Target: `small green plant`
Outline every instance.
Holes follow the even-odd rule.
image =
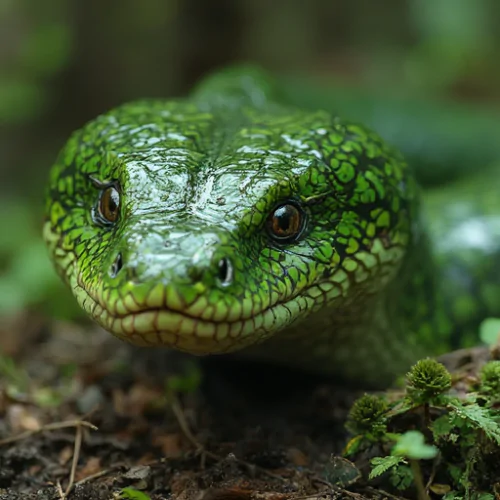
[[[10,396],[14,396],[27,393],[29,391],[30,383],[30,379],[28,374],[25,370],[18,366],[13,358],[4,355],[0,353],[0,377],[5,385],[5,389]]]
[[[405,457],[411,460],[421,460],[434,458],[438,453],[438,449],[433,445],[429,445],[425,444],[424,437],[421,432],[413,430],[412,431],[408,431],[400,436],[396,442],[392,451],[393,456]]]
[[[354,436],[346,447],[345,453],[355,457],[359,453],[375,452],[380,456],[372,457],[368,480],[382,481],[387,487],[402,491],[415,488],[421,500],[428,499],[430,491],[440,495],[446,495],[447,500],[484,500],[492,498],[490,494],[493,485],[500,482],[500,471],[495,464],[500,463],[500,412],[492,406],[500,399],[500,361],[490,361],[481,369],[479,390],[474,378],[470,376],[469,391],[453,392],[451,375],[443,365],[432,359],[423,359],[415,364],[407,374],[404,392],[394,393],[385,399],[381,396],[365,395],[355,402],[350,412],[346,427]],[[424,409],[424,418],[418,415]]]
[[[430,357],[417,362],[409,371],[406,378],[406,394],[410,404],[417,407],[421,406],[423,410],[424,425],[428,427],[430,423],[430,403],[439,404],[439,399],[451,386],[451,375],[443,365]]]
[[[496,401],[500,400],[500,361],[496,360],[495,361],[491,361],[485,364],[481,370],[480,375],[480,379],[481,383],[480,388],[480,392],[490,396]]]
[[[447,369],[440,363],[433,359],[427,358],[417,362],[410,370],[407,375],[407,380],[406,389],[408,397],[414,405],[421,405],[430,403],[432,399],[449,390],[451,386],[451,376]]]
[[[150,496],[140,491],[133,488],[128,487],[121,489],[119,498],[121,499],[138,500],[151,500]]]
[[[42,386],[38,385],[36,380],[31,377],[28,372],[18,365],[13,358],[0,354],[0,384],[8,395],[12,398],[17,399],[28,400],[40,407],[56,407],[60,405],[64,399],[68,397],[74,389],[73,379],[75,370],[73,366],[70,371],[69,365],[62,367],[57,387]]]
[[[481,324],[479,328],[479,333],[481,341],[490,346],[494,346],[500,342],[500,318],[486,318]]]
[[[388,407],[387,402],[382,398],[378,396],[370,394],[365,394],[354,403],[349,413],[346,424],[346,429],[355,436],[347,445],[344,454],[349,455],[356,453],[362,448],[368,447],[372,444],[383,439],[387,432],[387,428],[386,423],[387,419],[386,415]]]
[[[172,375],[168,377],[165,383],[167,395],[174,393],[193,393],[199,388],[202,378],[202,374],[199,366],[195,363],[186,363],[185,372],[181,375]]]
[[[376,436],[386,433],[386,419],[385,414],[388,407],[387,402],[377,395],[366,394],[355,402],[350,410],[346,426],[348,430],[354,434],[368,434]]]
[[[391,483],[399,489],[404,489],[409,488],[412,478],[417,488],[420,500],[428,500],[428,495],[425,488],[419,460],[431,459],[436,457],[438,450],[435,446],[425,444],[423,435],[418,431],[409,431],[398,437],[390,455],[385,457],[376,457],[371,460],[373,467],[368,478],[373,479],[383,474],[392,468]],[[405,464],[410,463],[410,468]]]

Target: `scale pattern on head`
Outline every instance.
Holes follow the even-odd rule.
[[[44,233],[57,269],[71,287],[80,305],[102,326],[121,338],[140,345],[167,345],[198,354],[232,351],[267,338],[330,304],[332,308],[378,294],[397,273],[411,242],[417,189],[404,161],[374,134],[357,125],[346,123],[323,111],[307,112],[272,104],[259,108],[248,105],[229,108],[188,99],[171,101],[143,101],[126,104],[93,120],[70,138],[51,173]]]

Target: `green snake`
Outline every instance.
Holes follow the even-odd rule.
[[[119,338],[140,346],[166,346],[197,355],[235,352],[275,363],[377,384],[386,383],[421,356],[442,352],[456,345],[477,342],[477,326],[483,317],[500,313],[500,170],[474,169],[452,182],[421,191],[418,164],[409,167],[402,155],[372,130],[338,117],[329,104],[315,108],[288,95],[268,74],[249,68],[234,68],[208,76],[188,97],[168,100],[144,100],[125,104],[94,119],[70,137],[51,172],[43,234],[58,273],[68,283],[81,307],[101,326]]]

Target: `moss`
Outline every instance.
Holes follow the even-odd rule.
[[[363,434],[370,433],[377,434],[386,430],[385,421],[385,413],[388,408],[387,402],[379,396],[369,394],[365,394],[354,403],[349,413],[346,425],[347,429],[354,434]]]
[[[451,375],[445,367],[434,359],[427,358],[417,362],[410,370],[407,375],[407,381],[406,388],[407,394],[411,401],[416,404],[423,404],[428,402],[433,398],[449,390],[451,386]]]
[[[479,392],[474,377],[462,377],[459,391],[452,391],[452,376],[443,364],[431,359],[423,359],[416,363],[407,374],[405,391],[390,392],[387,398],[366,394],[353,404],[346,427],[354,435],[346,449],[353,460],[366,465],[366,456],[375,453],[379,455],[371,460],[371,466],[366,472],[367,481],[375,480],[389,490],[403,491],[411,495],[417,489],[419,498],[428,498],[428,491],[442,495],[447,492],[447,498],[480,498],[490,492],[494,484],[500,483],[500,472],[497,465],[500,454],[500,413],[494,408],[500,397],[500,361],[491,361],[484,365],[479,374],[480,381]]]

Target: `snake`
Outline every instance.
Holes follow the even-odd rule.
[[[478,342],[478,324],[486,317],[500,314],[500,161],[483,168],[480,150],[466,170],[447,164],[447,182],[420,182],[439,168],[425,165],[425,154],[409,154],[411,163],[387,135],[352,118],[341,118],[336,110],[345,107],[342,98],[321,104],[315,91],[302,101],[266,71],[251,67],[235,67],[210,73],[185,97],[128,102],[98,116],[71,135],[51,169],[47,192],[43,235],[57,272],[68,285],[82,309],[103,328],[119,338],[137,346],[168,347],[196,355],[225,354],[376,385],[388,383],[419,358]],[[393,128],[409,145],[416,130],[397,123]],[[432,131],[433,121],[419,125]],[[470,129],[467,135],[487,134]]]

